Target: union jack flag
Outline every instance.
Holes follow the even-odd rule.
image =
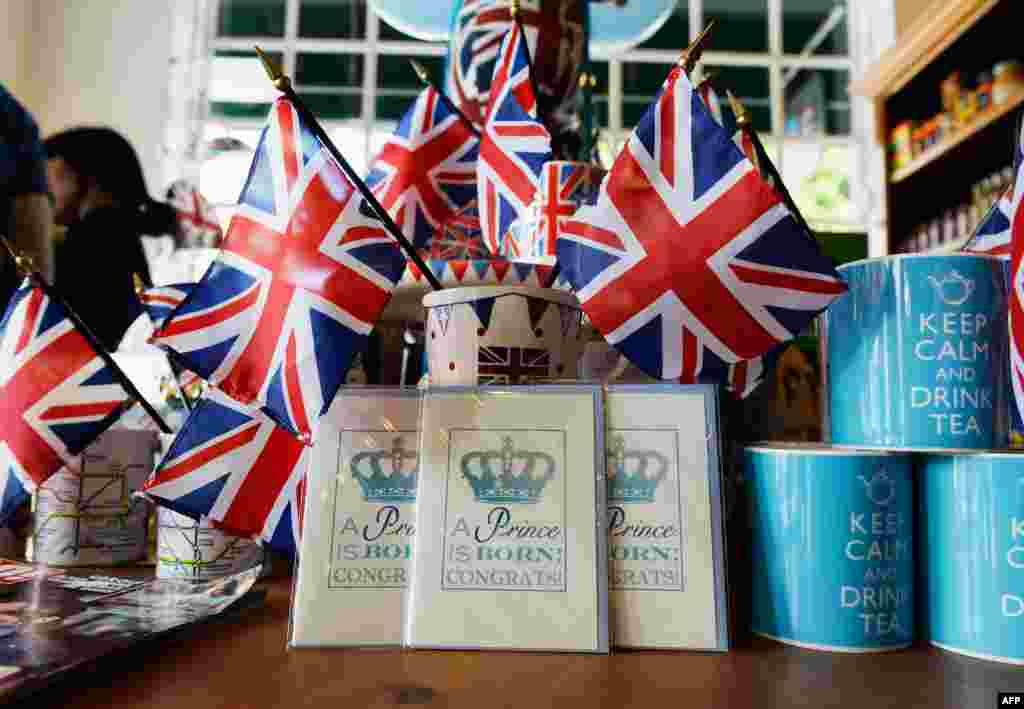
[[[375,160],[366,181],[382,205],[396,221],[404,233],[418,248],[426,246],[432,234],[440,230],[442,224],[470,202],[476,194],[476,165],[478,157],[478,141],[474,133],[440,98],[436,90],[429,86],[417,98]]]
[[[204,276],[157,332],[152,341],[178,355],[182,364],[242,403],[263,406],[274,419],[295,433],[308,438],[315,419],[328,408],[355,354],[362,350],[374,325],[387,304],[405,263],[397,245],[376,221],[361,213],[362,199],[310,129],[302,124],[293,106],[283,97],[274,104],[221,252]]]
[[[729,136],[713,119],[678,66],[670,75],[664,91],[642,119],[605,180],[595,206],[583,206],[565,226],[558,240],[558,259],[589,318],[606,339],[650,376],[684,382],[727,379],[729,365],[758,357],[795,336],[846,287],[810,235],[800,229],[774,190],[766,185]]]
[[[250,537],[257,536],[279,550],[288,553],[295,551],[301,529],[305,490],[305,477],[311,448],[259,411],[245,407],[216,390],[210,389],[192,412],[144,490],[156,503],[192,518],[209,517],[213,525],[237,536]]]
[[[483,242],[477,205],[475,200],[444,222],[439,233],[435,233],[430,242],[427,259],[447,261],[460,260],[488,259],[492,257]]]
[[[1000,197],[985,216],[976,229],[972,238],[964,247],[964,251],[970,252],[1009,257],[1011,253],[1011,217],[1013,210],[1014,187],[1010,186]]]
[[[487,246],[493,254],[505,255],[504,240],[510,226],[519,216],[526,215],[538,188],[542,166],[551,158],[550,137],[545,127],[537,120],[537,103],[531,84],[526,50],[522,34],[517,25],[513,25],[503,41],[491,88],[491,100],[481,142],[478,175],[478,197],[481,226]]]
[[[562,161],[550,161],[544,165],[537,200],[537,226],[530,231],[528,243],[520,244],[515,242],[516,231],[511,232],[510,251],[518,260],[533,259],[544,259],[555,260],[557,236],[565,221],[573,215],[580,204],[594,201],[603,172],[588,164]]]
[[[26,281],[12,297],[0,326],[0,438],[0,522],[9,516],[35,489],[79,454],[113,423],[132,403],[111,371],[68,317],[63,307]]]
[[[1024,198],[1024,160],[1020,159],[1024,152],[1024,126],[1018,139],[1015,181],[1012,196],[1008,211],[1009,220],[1011,225],[1011,272],[1009,320],[1011,363],[1011,379],[1018,413],[1024,418],[1024,267],[1024,210],[1021,205]]]
[[[176,211],[181,241],[185,247],[218,247],[222,237],[222,229],[213,209],[197,188],[186,180],[176,180],[167,190],[168,202]]]
[[[148,288],[139,295],[140,302],[155,328],[159,328],[168,317],[184,300],[190,291],[195,287],[195,283],[187,283]]]
[[[500,46],[513,25],[508,0],[464,0],[454,19],[446,69],[446,92],[475,124],[483,125]],[[585,0],[524,0],[520,7],[520,21],[525,28],[539,88],[556,103],[566,105],[575,93],[585,45],[583,22]]]
[[[478,383],[482,385],[509,384],[524,384],[529,382],[550,379],[550,354],[547,350],[538,348],[500,347],[480,346],[478,356]]]

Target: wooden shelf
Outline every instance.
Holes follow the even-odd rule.
[[[878,100],[895,94],[908,84],[920,71],[969,30],[1001,0],[935,0],[908,29],[895,46],[884,53],[878,61],[858,80],[851,85],[851,92]]]
[[[951,138],[926,150],[915,158],[907,165],[893,172],[889,178],[890,184],[897,184],[911,177],[929,165],[981,132],[994,123],[1024,104],[1024,90],[1011,98],[1008,103],[991,109],[979,117],[962,129]]]

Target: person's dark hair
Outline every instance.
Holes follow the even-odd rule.
[[[50,136],[43,143],[48,158],[60,158],[83,179],[99,186],[124,207],[132,211],[137,217],[136,227],[140,233],[155,235],[176,235],[178,228],[176,212],[170,205],[151,198],[146,187],[143,171],[135,150],[127,140],[114,130],[104,127],[75,127]]]

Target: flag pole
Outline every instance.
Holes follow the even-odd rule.
[[[455,114],[477,138],[480,138],[480,132],[472,122],[432,80],[427,69],[421,63],[414,59],[409,59],[410,63],[414,71],[421,82],[428,87],[433,89],[447,108]]]
[[[712,19],[695,39],[681,52],[677,61],[678,65],[688,77],[698,63],[709,40],[715,21]],[[556,283],[561,271],[561,264],[556,262],[545,288],[551,288]],[[513,0],[513,8],[517,6],[517,0]]]
[[[760,173],[779,194],[782,198],[785,205],[799,225],[812,237],[814,233],[800,212],[794,200],[783,182],[777,169],[771,161],[753,126],[749,112],[737,98],[727,89],[727,96],[731,107],[736,117],[737,126],[751,142],[756,157],[755,166]]]
[[[141,393],[120,367],[95,335],[74,311],[55,287],[49,283],[35,267],[30,257],[17,253],[6,238],[0,237],[3,248],[19,270],[37,286],[51,299],[64,309],[67,317],[96,353],[110,369],[131,398],[138,402],[163,433],[172,434],[172,430]]]
[[[399,244],[405,252],[407,257],[416,265],[434,290],[441,290],[443,286],[417,252],[414,246],[405,236],[365,183],[359,176],[340,152],[314,116],[295,92],[289,77],[284,74],[260,48],[256,46],[255,50],[262,62],[268,77],[276,89],[289,99],[302,119],[306,123],[342,169],[390,234]]]
[[[184,388],[181,384],[181,375],[183,370],[177,362],[173,353],[169,351],[165,351],[165,355],[167,359],[168,363],[180,391],[187,410],[191,413],[193,406]],[[135,273],[133,276],[133,281],[136,294],[140,301],[146,289],[143,281],[139,274]]]

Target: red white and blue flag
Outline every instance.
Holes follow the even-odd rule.
[[[275,102],[218,259],[153,337],[155,343],[177,354],[180,363],[243,404],[264,408],[278,422],[300,436],[308,437],[318,417],[329,407],[355,355],[364,348],[369,334],[387,304],[405,263],[397,244],[374,218],[361,213],[362,198],[310,129],[302,123],[292,104],[283,98]]]
[[[478,198],[480,219],[486,245],[494,254],[505,255],[504,240],[511,224],[527,213],[538,189],[542,167],[551,157],[551,140],[547,129],[537,119],[537,102],[531,83],[529,65],[524,38],[517,25],[513,25],[503,41],[491,86],[491,98],[481,142],[478,175]]]
[[[373,163],[366,181],[380,202],[417,248],[425,247],[433,233],[439,231],[444,223],[476,197],[476,171],[479,145],[476,134],[441,100],[435,88],[429,87],[419,95]]]
[[[239,404],[215,389],[210,389],[192,412],[144,490],[156,503],[193,518],[207,517],[218,527],[237,536],[258,537],[279,550],[290,554],[297,548],[305,493],[305,479],[311,448],[262,413]]]
[[[1007,213],[1010,224],[1011,238],[1009,325],[1012,386],[1018,412],[1024,418],[1024,267],[1024,210],[1021,205],[1024,200],[1024,162],[1021,158],[1024,153],[1024,126],[1018,139],[1015,179],[1012,194]]]
[[[159,328],[171,314],[185,299],[190,291],[196,286],[193,282],[148,288],[140,293],[139,300],[155,328]]]
[[[0,523],[12,513],[36,488],[70,462],[111,425],[133,404],[113,373],[67,316],[65,309],[27,281],[12,297],[0,326],[0,491]]]
[[[727,133],[716,123],[679,67],[671,73],[664,91],[642,119],[602,185],[596,206],[583,206],[564,226],[558,241],[558,258],[584,309],[595,327],[639,368],[655,378],[684,381],[726,381],[730,365],[761,356],[796,336],[847,287],[811,236],[799,227],[774,190],[767,186]]]
[[[999,198],[979,224],[972,238],[964,247],[964,251],[999,256],[1009,257],[1011,253],[1011,219],[1013,212],[1014,189],[1011,185]]]
[[[446,70],[446,92],[469,118],[480,126],[484,123],[500,46],[513,25],[508,0],[464,0],[454,16]],[[526,32],[539,88],[555,103],[567,106],[575,92],[584,55],[584,5],[587,0],[524,0],[520,3],[519,18]]]

